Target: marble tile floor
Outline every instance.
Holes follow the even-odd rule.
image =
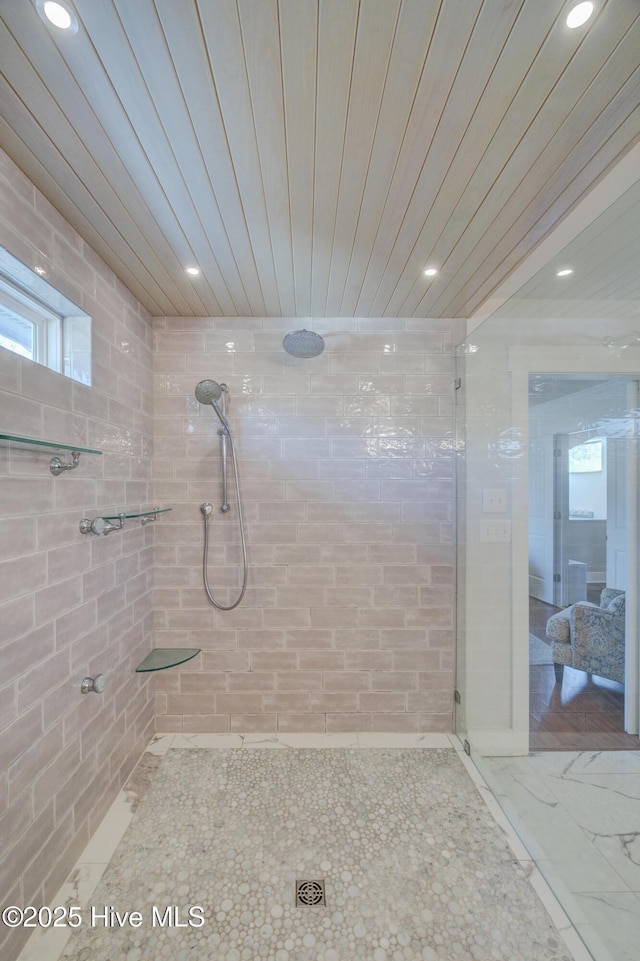
[[[640,941],[640,753],[623,751],[586,751],[578,752],[536,753],[517,758],[481,758],[477,762],[489,786],[516,829],[541,872],[557,896],[596,961],[637,961]]]
[[[139,904],[146,917],[153,903],[185,904],[194,900],[216,905],[215,914],[207,907],[207,928],[181,929],[120,932],[85,923],[73,936],[61,929],[34,932],[19,961],[155,961],[162,958],[227,961],[350,961],[362,958],[368,961],[588,961],[592,958],[458,739],[447,735],[359,735],[167,735],[154,740],[54,902],[85,906],[111,904],[131,909],[144,887],[154,902]],[[293,878],[320,874],[326,879],[328,907],[299,908],[293,904]],[[211,845],[211,838],[223,830],[226,845]]]

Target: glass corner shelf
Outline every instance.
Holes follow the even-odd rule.
[[[59,456],[52,457],[50,461],[50,470],[52,474],[57,475],[65,471],[72,470],[78,467],[80,454],[84,453],[102,456],[102,450],[89,448],[78,445],[19,436],[6,433],[0,433],[0,443],[16,449],[38,451],[49,453],[71,452],[72,462],[63,462]]]
[[[200,653],[200,649],[174,648],[155,648],[144,659],[136,669],[137,673],[151,672],[168,669],[190,660]]]

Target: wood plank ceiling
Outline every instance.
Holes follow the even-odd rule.
[[[615,327],[614,337],[623,336],[624,326],[615,321],[628,322],[627,331],[640,328],[640,169],[637,170],[638,180],[587,227],[558,254],[529,280],[494,313],[494,317],[508,318],[510,322],[517,318],[540,318],[596,320],[596,325],[582,325],[582,333],[595,333],[594,343],[601,344],[603,337]]]
[[[80,27],[73,37],[46,28],[30,0],[2,0],[0,42],[0,144],[153,314],[291,316],[468,316],[605,172],[640,138],[640,7],[637,0],[597,0],[594,20],[573,32],[564,25],[567,3],[545,0],[74,0]],[[431,282],[422,273],[431,263],[441,271]],[[201,275],[190,279],[183,268],[195,263]]]

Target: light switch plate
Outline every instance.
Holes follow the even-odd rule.
[[[503,489],[483,489],[483,513],[507,513],[507,492]]]
[[[511,543],[511,520],[481,520],[480,543]]]

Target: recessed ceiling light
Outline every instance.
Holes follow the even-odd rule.
[[[424,270],[424,272],[425,276],[429,277],[433,277],[437,275],[438,273],[438,269],[434,267],[429,267]]]
[[[47,25],[51,25],[64,32],[73,34],[78,30],[78,21],[76,16],[69,6],[56,0],[36,0],[36,6],[39,14]]]
[[[190,267],[185,268],[186,272],[190,275],[192,276],[196,276],[200,274],[200,270],[198,267],[194,266],[190,266]]]
[[[557,270],[556,276],[558,277],[562,277],[567,276],[573,273],[573,269],[569,268],[565,268],[558,271]]]
[[[592,16],[594,9],[594,2],[580,2],[570,10],[566,18],[566,24],[570,29],[574,29],[584,24]]]

